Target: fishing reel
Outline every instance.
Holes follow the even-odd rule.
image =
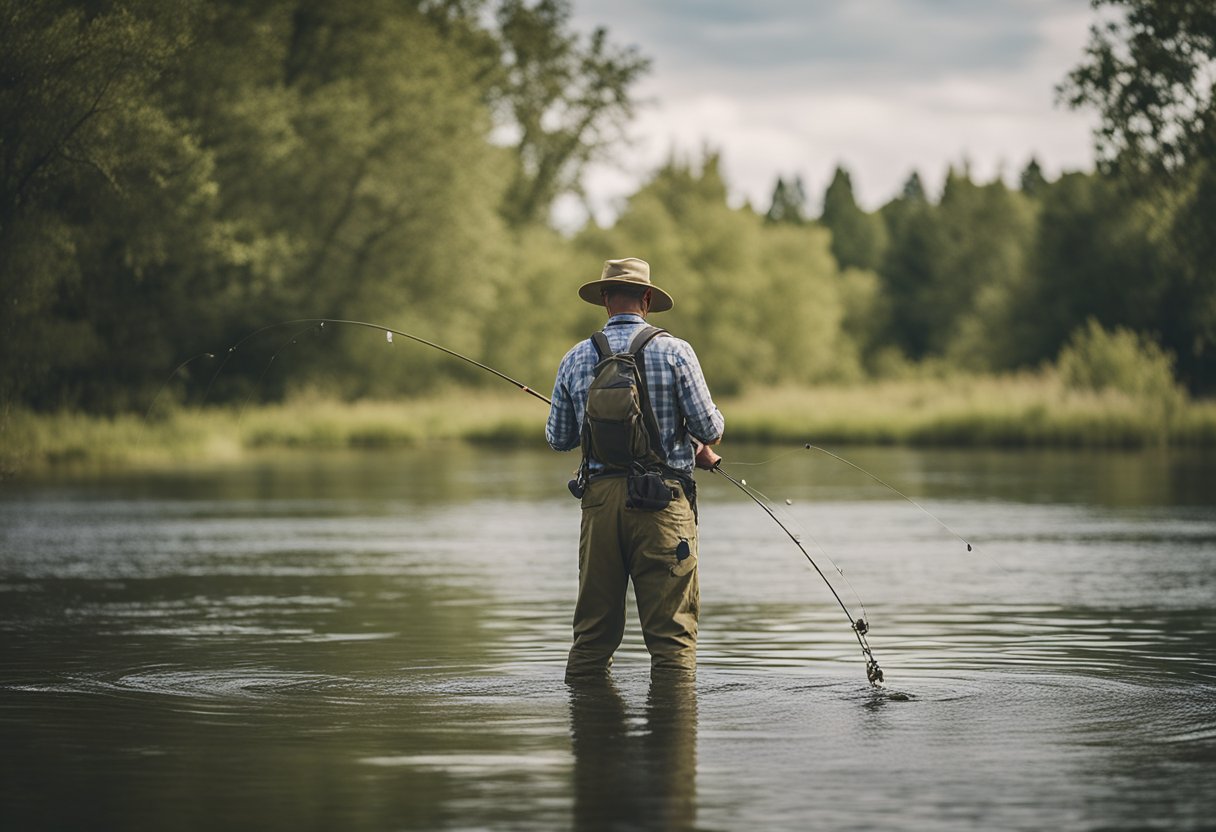
[[[864,639],[865,634],[869,631],[869,625],[864,618],[858,618],[852,625],[862,643],[864,653],[866,660],[866,675],[871,685],[876,687],[881,686],[884,680],[883,672]]]

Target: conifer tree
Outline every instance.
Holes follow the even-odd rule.
[[[841,268],[875,269],[881,264],[887,243],[885,229],[880,219],[863,211],[855,202],[850,175],[843,167],[837,167],[824,196],[823,211],[819,222],[832,233],[832,252]]]
[[[765,216],[767,221],[771,223],[783,223],[800,225],[806,222],[805,212],[806,194],[801,176],[796,176],[792,183],[787,183],[783,178],[778,177],[772,196],[770,207]]]

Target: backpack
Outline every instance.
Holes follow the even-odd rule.
[[[613,353],[604,332],[596,332],[590,337],[601,360],[595,365],[593,380],[588,390],[581,435],[583,463],[578,480],[570,483],[571,490],[577,497],[585,484],[588,459],[595,458],[611,474],[639,474],[662,469],[667,461],[660,440],[658,424],[649,400],[642,350],[653,338],[668,334],[664,329],[644,325],[632,338],[625,352]]]
[[[582,449],[585,458],[595,458],[610,471],[625,472],[639,467],[650,468],[665,462],[659,437],[659,429],[649,400],[642,351],[649,341],[667,331],[651,326],[643,326],[632,338],[625,351],[613,354],[603,331],[590,336],[600,358],[594,369],[594,377],[588,390],[582,430]]]

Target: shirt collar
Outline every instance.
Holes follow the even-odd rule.
[[[645,322],[641,315],[634,313],[620,313],[610,317],[606,326],[613,326],[631,324],[643,324]]]

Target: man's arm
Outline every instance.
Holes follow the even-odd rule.
[[[559,368],[551,399],[551,406],[546,428],[546,439],[551,448],[558,451],[571,451],[580,444],[580,430],[573,401],[566,380],[569,376],[572,351],[563,358]]]
[[[693,439],[696,454],[695,463],[698,467],[707,469],[715,467],[722,458],[709,448],[721,441],[724,429],[724,417],[713,402],[696,355],[690,345],[684,344],[685,349],[681,350],[683,360],[677,363],[677,392],[687,431]]]

